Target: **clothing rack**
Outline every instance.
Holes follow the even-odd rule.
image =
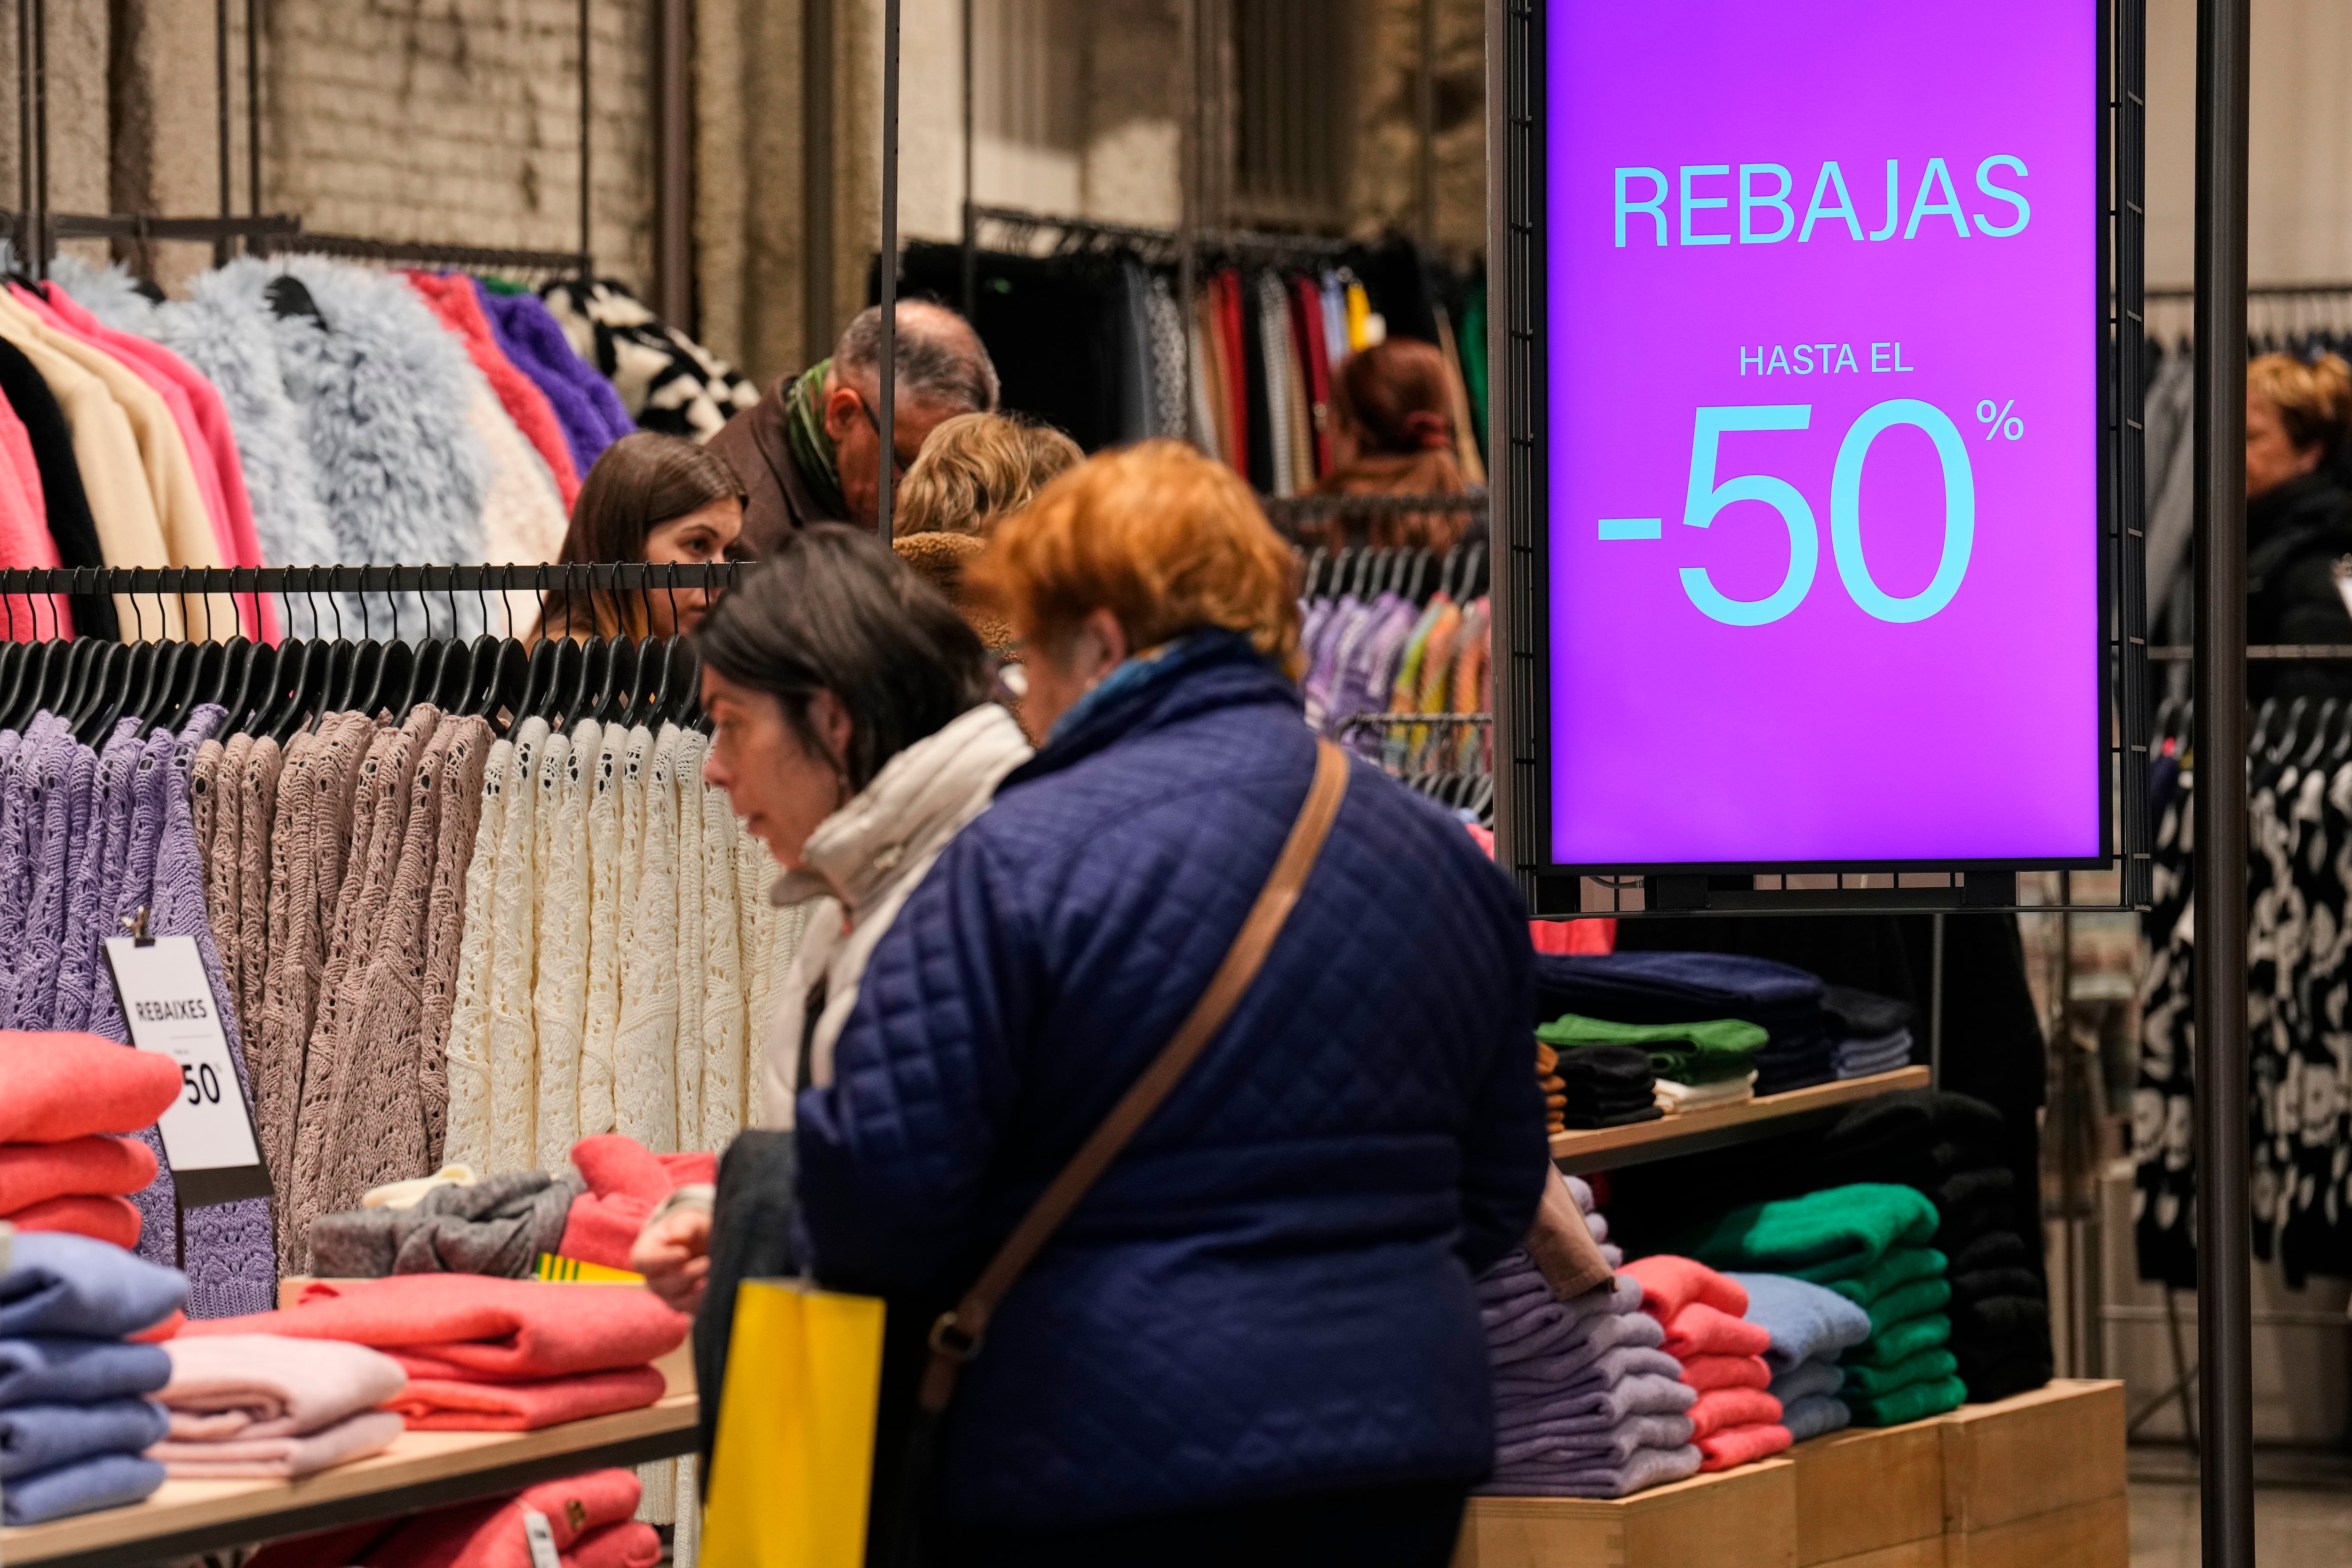
[[[1418,605],[1425,605],[1441,588],[1458,603],[1466,604],[1489,592],[1491,554],[1485,542],[1473,539],[1442,554],[1429,549],[1391,550],[1349,547],[1333,551],[1318,548],[1307,554],[1299,597],[1305,600],[1337,598],[1351,595],[1363,599],[1391,591]]]
[[[534,271],[572,275],[585,279],[593,276],[593,258],[587,251],[554,251],[378,239],[366,237],[296,230],[265,237],[258,248],[263,255],[307,254],[394,265],[403,264],[462,271]]]

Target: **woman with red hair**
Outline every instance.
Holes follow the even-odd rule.
[[[1328,495],[1457,495],[1466,488],[1458,459],[1451,392],[1444,362],[1436,347],[1415,340],[1393,339],[1353,353],[1339,366],[1333,389],[1337,466],[1318,485],[1318,493]],[[1466,510],[1334,517],[1301,522],[1300,538],[1307,545],[1397,547],[1426,546],[1443,552],[1459,541],[1470,519]]]

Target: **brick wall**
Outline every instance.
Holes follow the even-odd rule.
[[[299,214],[308,228],[380,237],[568,251],[579,243],[578,13],[575,0],[270,0],[264,23],[265,205]],[[593,248],[599,269],[644,288],[650,275],[648,6],[646,0],[592,0]]]

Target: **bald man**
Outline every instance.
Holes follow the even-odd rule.
[[[818,521],[845,521],[870,531],[877,526],[880,484],[879,399],[880,311],[877,306],[860,312],[844,331],[833,355],[801,374],[780,379],[754,407],[734,416],[709,443],[738,473],[748,493],[742,546],[755,555],[766,555],[791,531]],[[997,407],[998,374],[978,336],[958,313],[938,303],[902,300],[896,310],[893,489],[935,426],[952,416]]]

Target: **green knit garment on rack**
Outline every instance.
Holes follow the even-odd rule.
[[[1842,1363],[1850,1369],[1865,1366],[1892,1368],[1921,1353],[1946,1346],[1951,1336],[1950,1318],[1941,1312],[1933,1312],[1890,1325],[1884,1332],[1876,1332],[1861,1346],[1848,1352]]]
[[[1868,1427],[1890,1426],[1927,1419],[1956,1409],[1967,1399],[1967,1387],[1956,1375],[1930,1383],[1916,1384],[1877,1398],[1845,1398],[1854,1426]]]
[[[1948,1269],[1946,1255],[1929,1247],[1897,1246],[1890,1248],[1871,1267],[1852,1278],[1829,1281],[1827,1287],[1865,1309],[1898,1288],[1921,1280],[1944,1279]]]
[[[1743,1078],[1753,1070],[1755,1055],[1769,1042],[1769,1032],[1757,1025],[1736,1019],[1640,1026],[1570,1014],[1537,1028],[1538,1039],[1561,1050],[1596,1045],[1627,1046],[1647,1050],[1658,1077],[1686,1085]]]
[[[1937,1230],[1939,1216],[1932,1201],[1910,1187],[1882,1184],[1855,1184],[1826,1189],[1800,1197],[1747,1205],[1686,1235],[1664,1249],[1696,1258],[1718,1269],[1784,1273],[1816,1284],[1860,1277],[1895,1246],[1926,1246]]]
[[[1918,1384],[1937,1382],[1958,1374],[1958,1359],[1948,1349],[1937,1348],[1926,1351],[1889,1367],[1857,1365],[1846,1367],[1842,1394],[1877,1399]]]

